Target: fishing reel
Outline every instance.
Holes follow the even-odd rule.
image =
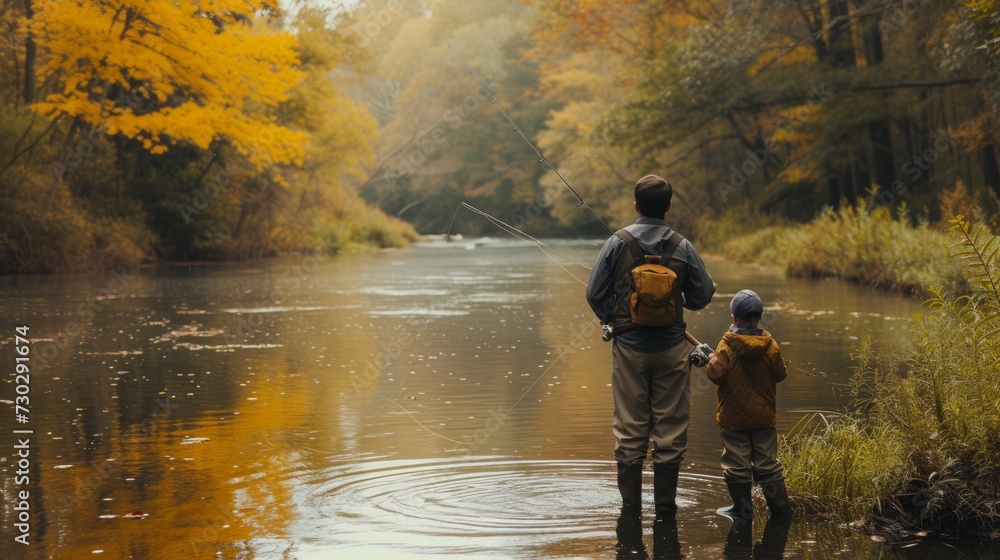
[[[695,347],[695,349],[689,354],[689,363],[696,367],[705,367],[709,362],[710,358],[714,351],[709,345],[702,343]]]
[[[602,324],[602,341],[607,342],[611,341],[614,335],[613,331],[613,327],[610,325]]]

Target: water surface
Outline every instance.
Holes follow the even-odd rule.
[[[13,326],[29,324],[34,355],[51,359],[32,379],[32,546],[13,545],[12,510],[4,507],[1,553],[10,558],[531,558],[614,558],[619,499],[614,482],[610,352],[582,295],[588,270],[600,242],[559,243],[559,266],[534,247],[500,239],[471,243],[433,243],[398,251],[319,258],[288,258],[249,264],[131,270],[119,275],[0,278],[4,336],[1,358],[11,365]],[[714,345],[729,324],[728,299],[743,287],[759,292],[769,309],[763,321],[781,344],[791,373],[779,389],[779,430],[786,431],[810,411],[835,410],[843,403],[838,387],[850,376],[850,354],[864,338],[905,341],[908,322],[920,309],[916,302],[837,282],[789,279],[774,270],[709,260],[720,294],[708,309],[686,315],[691,333]],[[713,512],[727,500],[720,474],[714,388],[697,372],[693,388],[690,446],[682,474],[676,535],[679,550],[689,558],[715,558],[741,550],[726,539],[730,524]],[[794,523],[788,532],[786,558],[985,558],[989,551],[929,547],[887,548],[834,523]],[[15,490],[11,453],[5,453],[0,477],[6,505]],[[0,445],[12,450],[12,405],[6,404]],[[647,549],[655,549],[651,512],[647,510],[641,537]],[[5,378],[0,399],[13,400],[13,385]],[[753,529],[757,541],[764,537],[764,515]]]

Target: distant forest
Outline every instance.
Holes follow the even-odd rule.
[[[364,2],[350,30],[377,62],[362,95],[381,124],[377,163],[363,195],[389,213],[399,213],[423,232],[443,231],[462,200],[536,233],[551,235],[601,235],[602,229],[545,167],[482,96],[443,41],[449,41],[461,57],[489,84],[501,103],[593,208],[616,228],[632,221],[631,187],[639,176],[658,173],[670,179],[678,195],[670,220],[691,232],[706,218],[741,209],[809,221],[825,206],[851,205],[865,195],[917,219],[939,220],[941,195],[961,180],[982,207],[996,214],[1000,182],[997,158],[1000,51],[998,1],[953,2],[864,0],[679,1],[673,0],[536,0],[517,3],[476,0],[445,3]],[[466,232],[488,233],[493,226],[468,218],[459,225]],[[425,8],[432,12],[435,26],[428,25]]]
[[[604,230],[535,155],[461,66],[457,54],[484,80],[516,123],[600,215],[615,228],[632,221],[631,187],[641,174],[660,173],[675,185],[676,199],[669,221],[690,234],[721,216],[749,213],[805,222],[825,207],[850,205],[867,196],[909,220],[940,221],[943,201],[960,183],[985,216],[998,216],[1000,194],[997,140],[1000,94],[1000,0],[957,2],[861,0],[679,1],[564,0],[364,1],[337,13],[327,3],[226,0],[206,4],[191,0],[96,1],[0,0],[0,272],[61,271],[169,260],[242,259],[299,251],[328,251],[404,245],[419,233],[443,233],[464,201],[539,236],[600,236]],[[454,227],[466,235],[496,233],[487,221],[465,213]]]

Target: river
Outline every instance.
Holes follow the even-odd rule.
[[[317,258],[290,257],[254,263],[159,267],[97,276],[0,277],[4,369],[14,371],[14,327],[28,325],[32,366],[28,422],[15,425],[13,375],[4,378],[2,434],[3,558],[38,558],[605,558],[614,557],[619,500],[614,479],[609,349],[583,297],[587,269],[573,261],[591,264],[601,242],[559,242],[552,260],[534,246],[498,239],[422,244],[403,250]],[[779,387],[779,431],[786,432],[810,412],[836,410],[846,402],[841,387],[850,375],[850,354],[867,338],[905,342],[910,317],[922,311],[917,302],[836,281],[792,280],[775,270],[708,259],[719,292],[708,309],[685,314],[692,334],[714,345],[729,324],[728,300],[740,288],[757,290],[768,307],[763,322],[781,343],[790,376]],[[713,512],[728,500],[720,471],[714,388],[695,370],[689,448],[681,477],[675,542],[688,558],[748,557],[727,536],[730,523]],[[786,558],[989,558],[997,551],[950,543],[901,549],[878,544],[836,522],[796,521],[780,541]],[[30,429],[30,487],[17,484],[14,429]],[[14,543],[17,491],[29,489],[30,545]],[[648,507],[641,539],[651,552],[655,541]],[[753,530],[762,539],[765,514]],[[652,502],[649,479],[644,502]]]

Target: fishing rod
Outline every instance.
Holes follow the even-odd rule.
[[[484,211],[462,202],[456,210],[453,216],[445,239],[450,238],[458,212],[464,208],[485,218],[503,231],[515,237],[535,244],[541,251],[561,268],[585,286],[588,284],[571,272],[551,255],[546,249],[561,255],[571,262],[588,270],[592,270],[592,267],[578,261],[521,230]],[[706,353],[698,348],[702,344],[690,332],[685,331],[685,339],[696,347],[689,357],[689,361],[695,366],[700,367],[707,364],[709,358]]]
[[[496,106],[513,129],[529,146],[539,159],[539,163],[544,163],[554,173],[577,200],[577,207],[584,207],[605,227],[610,234],[614,235],[615,231],[604,221],[570,184],[566,179],[527,136],[500,103],[488,86],[470,67],[442,33],[435,26],[429,14],[425,13],[425,17],[433,31],[454,55],[468,74],[472,76],[492,104]],[[544,244],[525,233],[463,202],[457,210],[455,215],[462,207],[466,207],[487,218],[496,225],[509,233],[515,231],[535,242],[537,246],[545,252],[542,248]],[[692,335],[685,330],[685,339],[697,348],[690,355],[690,362],[699,367],[708,363],[708,356],[698,348],[702,344]],[[450,239],[451,225],[446,239]],[[451,220],[453,225],[455,216]]]
[[[503,231],[517,238],[531,243],[535,245],[545,254],[564,270],[584,285],[586,287],[586,282],[581,279],[567,269],[553,257],[548,251],[559,254],[571,262],[588,270],[592,270],[592,267],[575,259],[564,252],[554,248],[521,230],[503,221],[488,213],[466,203],[462,202],[454,213],[446,236],[446,240],[450,239],[456,217],[463,208],[483,217]]]
[[[430,26],[438,36],[455,56],[464,68],[467,74],[471,75],[478,84],[491,103],[497,107],[514,130],[534,152],[539,159],[539,163],[544,163],[554,173],[577,200],[577,207],[584,207],[612,234],[616,233],[593,209],[570,184],[567,180],[545,156],[536,145],[532,142],[504,108],[484,81],[473,71],[447,39],[437,28],[429,15],[425,14]]]

